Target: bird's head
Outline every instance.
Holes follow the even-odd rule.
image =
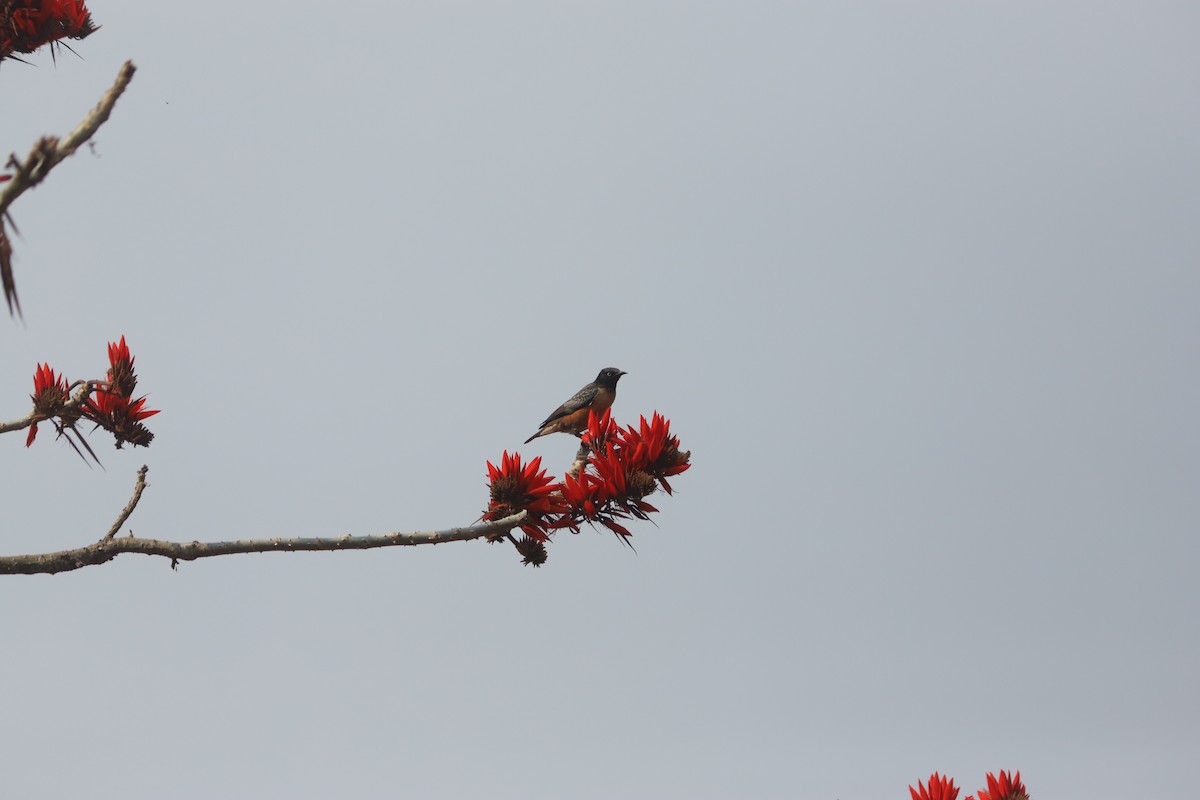
[[[619,369],[610,367],[601,370],[597,377],[595,382],[600,386],[611,389],[616,387],[619,378],[627,373]]]

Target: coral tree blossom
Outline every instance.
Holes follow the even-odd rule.
[[[534,540],[543,542],[547,539],[545,515],[559,514],[563,509],[563,502],[558,493],[560,487],[541,467],[541,458],[537,457],[523,466],[520,454],[515,452],[511,455],[505,451],[498,467],[487,461],[489,481],[490,502],[481,519],[490,521],[500,519],[524,511],[528,512],[527,521],[520,526]]]
[[[600,415],[590,414],[588,428],[581,438],[591,451],[583,468],[577,477],[569,475],[563,481],[563,496],[569,507],[568,513],[555,526],[578,531],[581,523],[601,524],[622,537],[630,537],[630,532],[618,520],[634,518],[643,520],[658,509],[643,500],[660,485],[670,494],[671,489],[665,478],[685,472],[689,467],[690,452],[680,452],[678,439],[670,434],[669,421],[655,411],[650,422],[642,416],[638,427],[622,428],[611,421],[609,410]]]
[[[991,773],[987,774],[986,778],[988,786],[986,790],[980,790],[977,794],[977,800],[1030,800],[1026,788],[1020,779],[1020,771],[1011,776],[1007,771],[1001,771],[998,778]]]
[[[138,382],[134,369],[134,359],[122,335],[120,342],[108,344],[108,355],[110,362],[107,385],[98,387],[94,398],[86,401],[84,415],[98,426],[113,434],[117,448],[121,448],[124,441],[136,446],[148,446],[154,435],[142,424],[143,420],[160,412],[145,408],[146,397],[135,399],[131,398]]]
[[[541,468],[540,457],[523,466],[519,454],[505,452],[499,467],[487,462],[491,500],[481,519],[494,521],[525,510],[527,517],[521,526],[528,536],[513,542],[528,564],[541,565],[546,559],[545,545],[554,531],[565,528],[577,533],[583,524],[606,527],[627,543],[632,534],[622,523],[629,518],[645,520],[658,509],[643,500],[661,485],[666,492],[671,490],[665,478],[687,471],[691,453],[680,451],[678,438],[670,434],[668,419],[655,412],[649,422],[643,416],[638,427],[620,428],[607,410],[600,415],[590,412],[587,429],[582,434],[581,461],[559,482],[554,482]]]
[[[689,468],[690,452],[680,452],[678,438],[670,434],[670,421],[656,411],[649,422],[642,415],[638,428],[630,426],[620,434],[620,449],[627,452],[626,462],[635,468],[648,474],[659,483],[668,495],[673,492],[666,478],[680,474]]]
[[[929,777],[927,787],[919,781],[916,789],[909,785],[911,800],[957,800],[960,789],[955,786],[953,780],[947,777],[942,777],[936,772]]]
[[[38,420],[52,418],[61,412],[68,399],[68,385],[65,376],[58,375],[46,364],[39,364],[34,375],[34,392],[31,396],[34,408],[35,420],[30,426],[25,447],[31,446],[37,436]]]
[[[83,0],[0,0],[0,60],[17,57],[13,53],[28,54],[47,44],[54,43],[65,38],[84,39],[98,28],[94,24]]]

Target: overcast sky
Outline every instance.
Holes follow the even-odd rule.
[[[133,555],[63,576],[0,578],[1,764],[9,797],[172,798],[907,798],[907,786],[939,769],[974,791],[988,771],[1020,770],[1035,799],[1190,796],[1200,744],[1200,543],[1200,154],[1200,9],[1187,2],[893,3],[159,3],[94,1],[98,32],[52,63],[47,51],[0,67],[0,152],[25,153],[39,134],[69,132],[131,58],[139,72],[96,140],[13,206],[23,322],[0,319],[0,420],[25,415],[37,361],[82,378],[102,375],[107,342],[126,335],[154,408],[152,448],[120,451],[93,435],[105,469],[91,469],[46,431],[28,451],[22,433],[0,437],[0,548],[6,553],[51,551],[95,542],[126,502],[143,462],[151,484],[127,530],[166,539],[365,534],[469,524],[486,505],[485,461],[513,448],[565,470],[576,443],[562,434],[520,445],[548,412],[606,365],[626,370],[614,410],[621,421],[664,411],[694,461],[651,524],[635,526],[636,556],[605,532],[559,535],[542,570],[523,567],[513,549],[479,542],[356,553],[236,556],[179,565]]]

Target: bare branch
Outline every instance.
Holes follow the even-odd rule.
[[[174,562],[242,553],[359,550],[398,546],[409,546],[478,539],[517,527],[526,519],[527,513],[523,511],[507,518],[479,525],[434,531],[402,532],[362,536],[347,535],[334,538],[289,538],[255,539],[213,542],[175,542],[133,537],[106,537],[87,547],[44,554],[0,557],[0,574],[53,574],[107,562],[124,553],[136,553],[166,557]]]
[[[11,270],[11,247],[4,230],[5,220],[11,221],[8,215],[8,207],[25,191],[41,182],[53,167],[72,154],[83,144],[88,141],[109,117],[117,100],[127,87],[137,68],[128,60],[122,67],[113,85],[84,119],[71,133],[61,139],[50,136],[44,137],[36,142],[25,162],[18,161],[13,154],[8,165],[15,171],[0,193],[0,281],[10,313],[21,311]]]
[[[46,417],[30,411],[26,416],[6,422],[0,422],[0,434],[25,429],[35,422],[39,422]]]
[[[147,485],[145,479],[148,469],[147,465],[143,465],[137,472],[137,480],[132,497],[123,509],[117,519],[103,538],[105,540],[113,538],[135,509]]]
[[[98,103],[71,133],[61,139],[53,137],[44,137],[37,142],[25,162],[19,162],[13,157],[11,165],[16,171],[0,193],[0,213],[5,212],[12,202],[26,190],[43,180],[52,168],[72,154],[94,134],[104,122],[108,120],[115,104],[130,82],[137,68],[128,60],[122,67],[114,83]]]
[[[215,542],[174,542],[128,536],[117,538],[116,533],[134,511],[147,484],[145,480],[148,468],[144,466],[138,470],[138,479],[132,497],[107,533],[97,542],[86,547],[43,554],[0,556],[0,574],[54,574],[108,562],[122,553],[137,553],[170,558],[173,566],[178,562],[217,556],[247,553],[357,550],[399,546],[410,546],[493,537],[504,534],[521,525],[528,516],[525,511],[485,524],[434,531],[400,532],[362,536],[347,535],[339,537],[251,539]]]

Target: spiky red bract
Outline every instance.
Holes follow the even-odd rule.
[[[546,516],[560,513],[565,507],[561,497],[558,493],[560,487],[541,467],[541,457],[536,457],[523,466],[520,454],[515,452],[511,455],[505,450],[499,467],[487,462],[490,498],[488,507],[481,518],[485,520],[497,520],[524,511],[528,511],[527,522],[520,527],[531,537],[539,541],[548,541]]]
[[[107,391],[97,390],[96,399],[87,403],[89,408],[99,414],[108,416],[119,415],[136,422],[160,413],[160,410],[143,409],[147,398],[143,397],[133,401],[128,398]]]
[[[34,376],[34,392],[31,396],[36,410],[42,413],[52,414],[60,408],[66,402],[68,394],[68,383],[64,375],[56,374],[54,370],[49,367],[48,362],[37,365]]]
[[[578,477],[566,474],[560,490],[568,511],[552,526],[556,528],[567,528],[578,533],[580,522],[598,522],[604,515],[606,506],[612,498],[608,488],[603,480],[584,469]]]
[[[593,409],[589,411],[587,429],[581,434],[581,441],[597,452],[605,452],[607,448],[607,442],[613,435],[620,432],[620,428],[611,417],[611,408],[603,410],[602,414],[598,417]]]
[[[148,446],[153,438],[153,434],[140,421],[161,412],[145,408],[146,397],[132,399],[137,383],[137,378],[134,368],[135,359],[131,354],[124,336],[117,342],[109,342],[107,350],[110,366],[107,372],[108,384],[97,389],[95,398],[87,401],[84,407],[84,416],[114,435],[117,449],[125,442],[138,446]]]
[[[160,413],[160,410],[150,410],[144,408],[146,397],[133,400],[103,389],[98,389],[94,398],[85,402],[84,416],[98,426],[113,434],[118,450],[126,442],[136,446],[148,446],[155,436],[140,421]]]
[[[977,800],[1030,800],[1025,786],[1021,781],[1019,771],[1012,775],[1005,771],[1001,771],[998,778],[989,772],[986,777],[988,786],[986,790],[979,790],[977,794]]]
[[[927,787],[919,781],[917,790],[909,785],[911,800],[957,800],[960,789],[954,786],[953,780],[947,777],[942,777],[936,772],[929,777]]]
[[[669,495],[673,492],[667,478],[681,473],[690,468],[690,452],[680,450],[678,438],[670,433],[670,421],[655,410],[649,423],[642,415],[638,427],[629,426],[620,432],[621,448],[629,451],[626,459],[632,469],[641,470],[654,478]]]
[[[36,438],[38,421],[54,417],[62,411],[68,399],[68,383],[64,375],[58,375],[49,367],[48,363],[39,363],[35,371],[34,378],[34,391],[31,396],[34,412],[38,418],[30,426],[25,446],[30,447]]]
[[[110,366],[107,372],[111,390],[125,397],[131,397],[136,389],[137,378],[133,368],[135,359],[131,354],[123,335],[118,343],[108,343],[108,355]]]
[[[96,29],[84,0],[0,0],[0,60],[13,57],[15,53],[31,53],[43,46],[65,38],[82,39],[93,33]]]
[[[115,366],[119,364],[127,364],[131,369],[135,359],[131,354],[124,336],[122,335],[119,342],[112,342],[108,343],[107,350],[110,365]]]
[[[600,524],[625,538],[632,534],[618,521],[633,518],[645,520],[658,509],[642,499],[655,490],[657,480],[669,491],[664,476],[687,470],[686,455],[680,457],[677,439],[669,434],[669,421],[655,412],[651,423],[642,418],[640,428],[623,429],[611,421],[607,412],[599,418],[589,414],[589,429],[584,435],[584,443],[592,448],[579,478],[566,477],[563,486],[563,495],[570,510],[554,525],[577,531],[582,523]]]

